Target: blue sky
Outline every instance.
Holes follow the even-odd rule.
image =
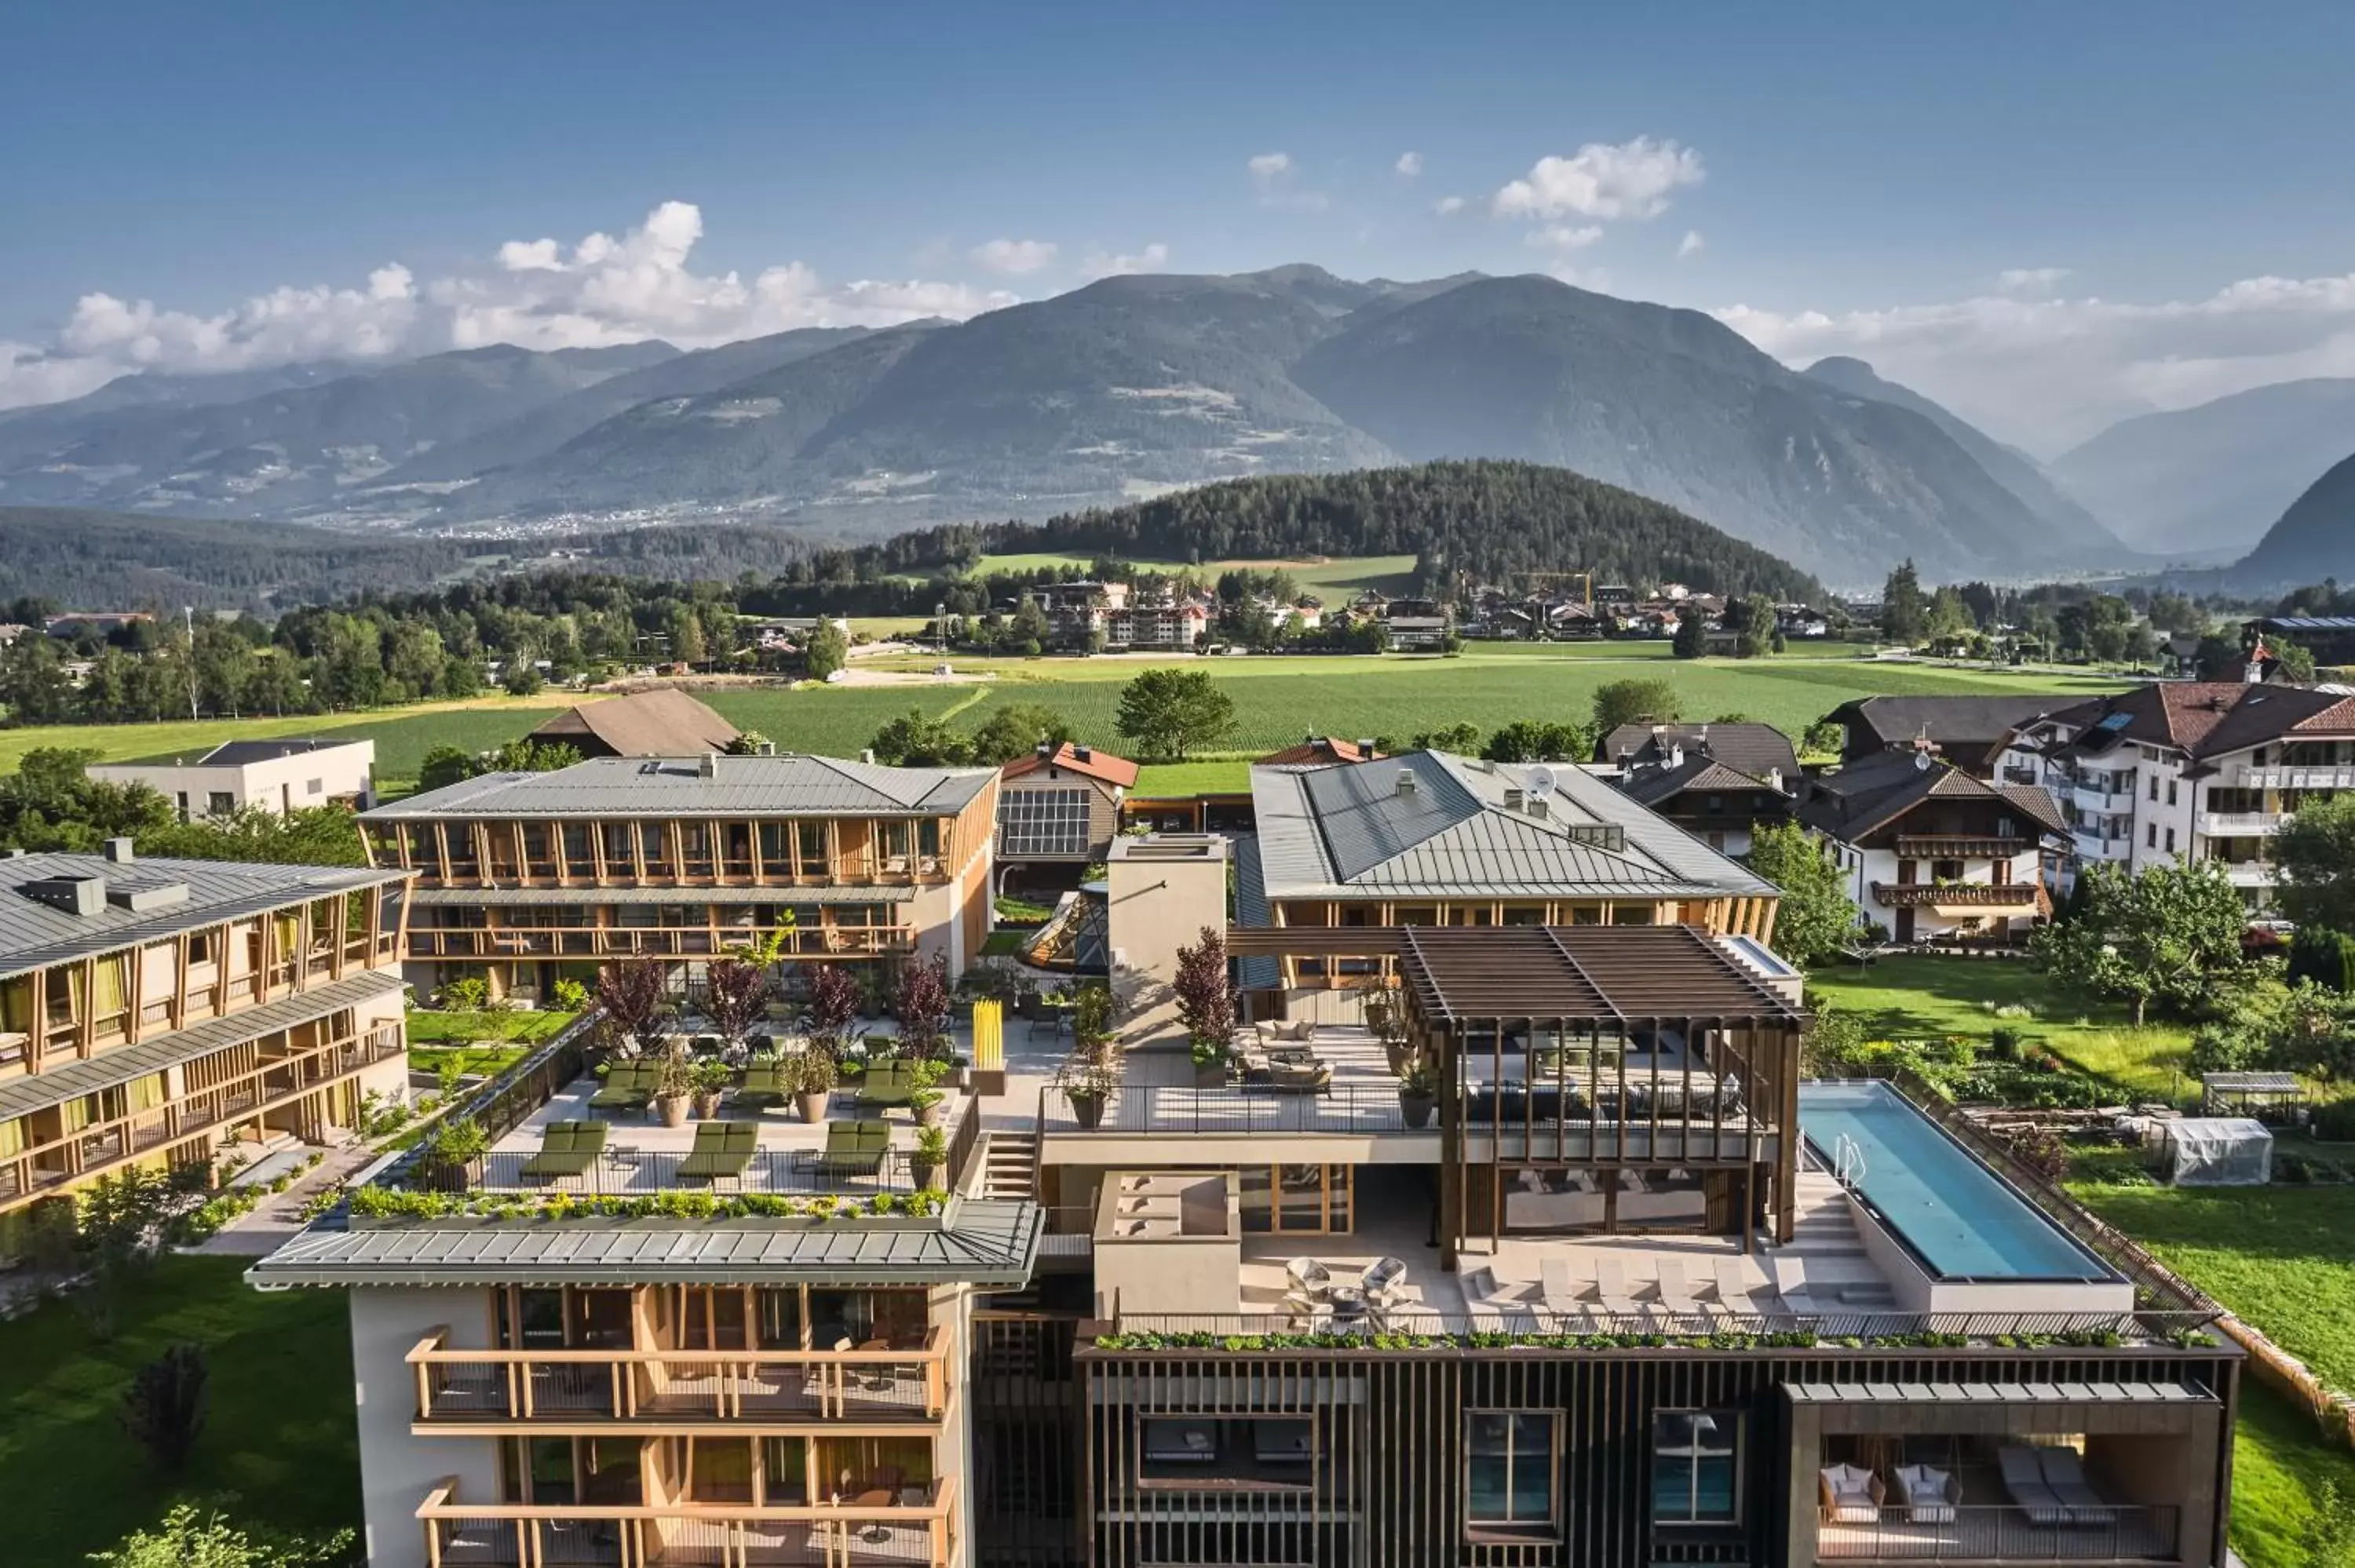
[[[2138,407],[2171,406],[2292,375],[2355,373],[2355,217],[2344,164],[2355,101],[2343,89],[2355,7],[2096,5],[1590,7],[936,5],[476,4],[15,6],[0,21],[0,405],[60,395],[120,368],[197,369],[310,353],[421,352],[465,333],[590,342],[651,334],[702,342],[810,320],[874,319],[1051,294],[1118,263],[1215,272],[1305,260],[1353,276],[1546,270],[1607,291],[1714,311],[1783,356],[1853,351],[2041,450]],[[551,268],[500,247],[549,238]],[[633,249],[631,237],[664,202],[677,208]],[[585,259],[573,247],[594,232],[617,244]]]

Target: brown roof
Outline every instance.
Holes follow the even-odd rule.
[[[680,690],[662,687],[578,705],[530,732],[532,739],[576,745],[588,756],[682,757],[725,750],[741,733],[716,712]]]
[[[1299,744],[1256,758],[1253,766],[1307,768],[1348,765],[1381,758],[1384,754],[1369,747],[1332,737],[1311,736]]]
[[[1035,753],[1004,764],[1002,777],[1010,779],[1048,768],[1093,779],[1123,789],[1135,787],[1140,768],[1131,760],[1067,742],[1059,747],[1050,758],[1042,758]]]
[[[1801,770],[1791,739],[1771,725],[1752,721],[1729,721],[1720,723],[1657,725],[1634,722],[1617,726],[1598,744],[1596,760],[1614,763],[1667,764],[1676,747],[1681,747],[1688,760],[1697,757],[1708,758],[1759,779],[1778,768],[1788,779],[1796,779]]]
[[[2320,690],[2234,682],[2186,682],[2147,684],[2105,700],[2052,715],[2076,731],[2074,745],[2083,751],[2105,748],[2125,738],[2179,749],[2195,758],[2232,752],[2296,734],[2355,734],[2355,699]]]
[[[1928,754],[1882,751],[1845,765],[1837,772],[1811,780],[1806,797],[1796,813],[1802,822],[1843,842],[1851,842],[1890,822],[1931,798],[2003,800],[2052,833],[2068,832],[2067,821],[2051,792],[2040,786],[1995,786]]]
[[[1686,926],[1583,927],[1401,927],[1399,931],[1401,972],[1421,1014],[1436,1022],[1503,1017],[1601,1022],[1643,1019],[1756,1019],[1800,1022],[1802,1015],[1725,953],[1699,927]]]

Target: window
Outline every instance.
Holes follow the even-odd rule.
[[[2158,829],[2156,823],[2147,824],[2147,847],[2155,849],[2158,845]]]
[[[324,779],[314,778],[306,781],[306,794],[314,796],[324,794]]]
[[[2171,826],[2165,831],[2165,849],[2171,853],[2175,852],[2177,847],[2177,829]]]
[[[2148,799],[2155,803],[2159,798],[2159,781],[2157,775],[2152,775],[2149,779]]]
[[[1656,1524],[1733,1523],[1739,1517],[1738,1463],[1739,1415],[1732,1412],[1659,1411],[1653,1424],[1653,1512]]]
[[[212,815],[224,815],[231,812],[235,807],[234,796],[229,792],[214,791],[208,794],[208,814]]]
[[[1466,1412],[1466,1520],[1474,1527],[1517,1529],[1549,1526],[1553,1522],[1554,1455],[1556,1417],[1550,1414],[1493,1411]]]
[[[1051,855],[1083,856],[1089,848],[1089,792],[1083,789],[1042,789],[1010,792],[1000,800],[1001,853],[1010,857]]]
[[[2176,805],[2178,801],[2178,781],[2171,779],[2167,782],[2167,803],[2170,806]]]

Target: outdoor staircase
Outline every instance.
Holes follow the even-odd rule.
[[[983,1199],[1015,1201],[1036,1199],[1034,1176],[1038,1154],[1037,1133],[993,1129],[985,1133],[978,1194]]]
[[[1776,1249],[1771,1261],[1777,1287],[1786,1297],[1802,1293],[1819,1312],[1895,1309],[1891,1289],[1867,1252],[1844,1188],[1828,1171],[1801,1170],[1795,1189],[1793,1239]]]

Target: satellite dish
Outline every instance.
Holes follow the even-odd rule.
[[[1913,765],[1916,770],[1925,772],[1931,768],[1931,758],[1927,751],[1917,751],[1914,756]]]
[[[1527,777],[1525,788],[1528,794],[1540,798],[1550,795],[1557,788],[1557,776],[1550,766],[1540,764],[1531,768]]]

